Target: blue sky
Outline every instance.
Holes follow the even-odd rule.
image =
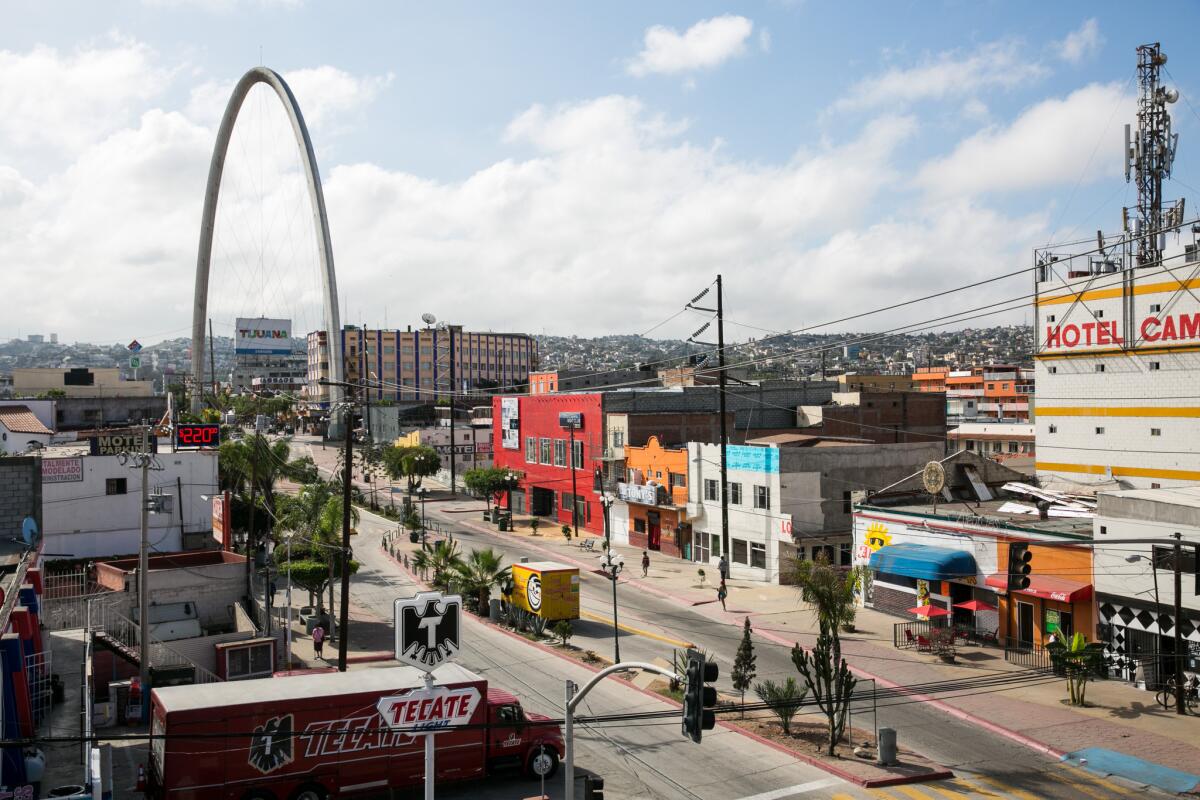
[[[26,301],[0,318],[0,336],[55,330],[66,340],[177,335],[188,328],[199,209],[213,132],[229,86],[259,59],[288,76],[312,127],[325,181],[344,306],[351,317],[372,324],[413,322],[427,308],[470,327],[588,334],[641,332],[671,315],[718,271],[725,272],[732,310],[768,329],[794,328],[1029,265],[1031,246],[1114,227],[1133,193],[1121,177],[1120,126],[1131,120],[1134,48],[1162,40],[1171,77],[1185,98],[1171,109],[1181,141],[1172,196],[1196,194],[1200,65],[1186,35],[1200,20],[1192,3],[1158,3],[1152,16],[1115,3],[541,3],[341,3],[156,0],[119,3],[8,3],[0,45],[0,251]],[[256,205],[289,220],[303,195],[287,196],[288,158],[275,151],[277,174],[255,193],[232,187],[221,251],[233,272],[255,259],[243,251],[254,233],[236,233]],[[272,291],[241,288],[212,298],[221,325],[240,313],[289,314],[301,327],[314,325],[312,291]],[[312,282],[308,257],[291,227],[259,232],[270,262],[304,263],[290,278],[286,266],[263,270],[260,281]],[[874,329],[932,317],[954,309],[943,302],[870,321]],[[1021,278],[960,299],[969,306],[1018,295],[1030,285]],[[275,132],[266,106],[247,115],[246,135]],[[107,309],[129,300],[130,285],[140,301],[117,322]],[[686,316],[656,333],[681,337],[694,327]],[[979,322],[1021,320],[1020,312]]]

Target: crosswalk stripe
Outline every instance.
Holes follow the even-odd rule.
[[[1081,777],[1099,786],[1109,792],[1116,794],[1120,796],[1131,797],[1135,796],[1135,792],[1131,791],[1120,785],[1110,781],[1085,769],[1067,766],[1063,765],[1062,769],[1066,770],[1070,770],[1070,774],[1077,777]]]
[[[880,800],[896,800],[893,796],[881,789],[875,789],[873,788],[868,790],[872,797],[880,798]]]
[[[989,789],[979,786],[957,776],[951,781],[969,793],[981,794],[988,797],[998,798],[1003,800],[1002,796]]]
[[[1108,794],[1103,794],[1092,787],[1074,779],[1071,776],[1063,774],[1063,770],[1056,767],[1046,771],[1043,774],[1050,779],[1061,784],[1069,787],[1073,790],[1096,800],[1106,800]]]
[[[940,785],[937,783],[930,783],[925,785],[935,792],[945,797],[954,799],[957,798],[962,798],[965,800],[966,795]]]
[[[934,800],[934,798],[920,790],[908,785],[899,785],[892,788],[916,800]]]
[[[740,798],[740,800],[781,800],[785,798],[818,790],[842,783],[841,779],[833,778],[826,778],[773,790],[750,796]]]
[[[982,775],[977,775],[976,778],[998,789],[999,791],[1004,792],[1020,800],[1044,800],[1044,798],[1040,798],[1016,787],[1010,786],[988,776]]]
[[[856,800],[852,796],[844,793],[836,793],[832,796],[831,800]]]

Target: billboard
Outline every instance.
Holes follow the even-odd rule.
[[[286,355],[291,353],[291,320],[262,318],[237,318],[235,334],[235,355]]]
[[[502,448],[516,450],[520,450],[519,405],[519,398],[513,397],[503,397],[501,401],[501,418]]]
[[[82,458],[42,458],[42,484],[53,483],[79,482],[84,480],[82,465]]]

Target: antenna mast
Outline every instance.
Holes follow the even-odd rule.
[[[1136,181],[1138,197],[1132,232],[1137,243],[1137,266],[1144,267],[1159,263],[1165,244],[1165,228],[1175,227],[1182,221],[1183,201],[1176,201],[1163,216],[1162,179],[1170,177],[1178,136],[1171,132],[1171,120],[1166,105],[1176,102],[1179,96],[1177,90],[1165,88],[1161,82],[1161,71],[1167,60],[1158,42],[1137,47],[1139,94],[1136,135],[1131,134],[1130,125],[1125,126],[1126,161],[1125,166],[1126,181]]]

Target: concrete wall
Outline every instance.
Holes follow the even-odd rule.
[[[939,393],[903,392],[864,392],[858,393],[857,404],[825,407],[823,411],[823,423],[820,430],[823,435],[864,438],[879,443],[931,442],[944,440],[947,431],[945,397]]]
[[[119,463],[117,456],[81,456],[83,463],[83,480],[79,482],[47,484],[44,491],[43,509],[46,550],[51,553],[68,553],[77,558],[98,558],[137,553],[140,546],[140,471]],[[215,493],[217,486],[217,454],[206,452],[159,453],[156,461],[163,469],[149,471],[150,487],[174,496],[172,514],[150,514],[150,543],[153,552],[176,552],[184,549],[181,532],[211,531],[211,501],[202,500],[200,495]],[[126,493],[110,495],[106,493],[106,483],[109,478],[125,480]]]
[[[231,560],[220,563],[192,564],[187,554],[176,554],[174,558],[179,566],[172,568],[162,568],[172,563],[172,556],[156,556],[152,562],[149,578],[150,601],[152,606],[186,602],[194,603],[201,624],[205,629],[232,627],[235,621],[231,607],[236,605],[245,594],[245,560]],[[97,564],[96,577],[98,584],[110,590],[124,593],[129,600],[126,609],[131,608],[136,596],[136,565],[122,562]],[[130,611],[124,610],[125,616],[131,616]]]
[[[720,441],[720,415],[715,413],[676,413],[625,414],[627,422],[625,442],[626,446],[644,446],[652,436],[657,437],[662,445],[666,447],[682,446],[691,441]],[[730,432],[734,429],[733,414],[727,413],[727,428]]]
[[[153,394],[153,383],[149,381],[126,381],[121,379],[121,370],[117,368],[90,368],[86,370],[92,376],[93,384],[84,386],[65,384],[65,378],[69,370],[56,368],[16,368],[12,370],[13,389],[15,394],[30,393],[35,394],[55,389],[64,391],[68,397],[87,397],[103,392],[128,396],[148,397]]]
[[[22,525],[25,518],[31,516],[41,524],[42,512],[42,489],[40,467],[40,460],[32,457],[7,457],[0,460],[0,537],[6,542],[14,537],[20,539],[22,532]]]
[[[48,445],[52,436],[48,434],[28,433],[11,431],[0,422],[0,452],[18,454],[25,453],[32,443],[42,447]]]

